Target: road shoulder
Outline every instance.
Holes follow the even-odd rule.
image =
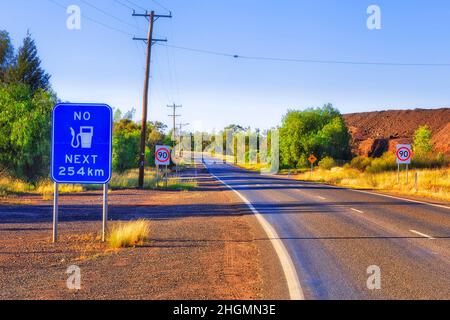
[[[142,218],[151,220],[151,240],[142,247],[117,250],[111,250],[99,241],[98,237],[101,226],[101,198],[99,192],[89,192],[82,194],[65,195],[61,197],[60,243],[54,245],[50,242],[51,232],[51,201],[45,201],[36,196],[15,199],[15,204],[0,204],[0,247],[0,269],[1,299],[251,299],[287,299],[287,295],[282,272],[270,243],[253,215],[231,190],[226,190],[205,172],[199,172],[199,190],[185,192],[138,190],[113,191],[110,195],[110,226],[124,221]],[[74,265],[81,269],[81,290],[71,292],[66,285],[68,268]]]

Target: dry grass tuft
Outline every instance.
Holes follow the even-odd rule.
[[[41,183],[37,186],[35,191],[40,194],[42,194],[43,201],[44,200],[50,200],[53,198],[54,190],[54,183],[50,181],[46,181]],[[62,184],[58,186],[58,189],[60,194],[64,194],[79,193],[84,191],[83,186],[79,185],[74,185]]]
[[[364,189],[370,189],[408,195],[414,195],[428,197],[440,200],[450,201],[450,168],[432,169],[425,169],[409,170],[409,176],[408,183],[406,183],[406,172],[402,171],[400,177],[400,183],[397,183],[397,171],[389,171],[374,173],[363,172],[356,169],[336,167],[329,170],[318,169],[312,173],[308,172],[303,173],[297,176],[297,179],[302,180],[326,183],[346,187]],[[418,176],[417,190],[414,182],[414,176],[416,172]]]
[[[110,182],[110,187],[113,189],[122,189],[133,188],[138,185],[138,177],[139,169],[132,169],[122,173],[114,173]],[[145,172],[145,182],[144,189],[150,189],[154,188],[156,181],[156,176],[155,169],[151,168],[147,168]]]
[[[11,178],[5,175],[0,175],[0,194],[5,195],[12,193],[27,193],[32,191],[33,190],[33,186],[24,182],[20,181],[21,180]]]
[[[10,177],[5,175],[0,175],[0,195],[5,196],[9,194],[41,194],[44,200],[52,199],[54,190],[54,183],[48,179],[42,181],[36,185],[29,183],[16,179]],[[62,194],[76,193],[83,192],[83,187],[80,185],[59,185],[59,192]]]
[[[157,183],[157,187],[162,188],[169,190],[188,191],[192,190],[198,187],[198,182],[195,180],[191,179],[169,178],[168,178],[167,182],[161,180]]]
[[[147,220],[142,219],[135,221],[131,222],[121,223],[113,227],[108,238],[108,242],[112,248],[120,248],[137,246],[142,244],[149,239],[150,227],[150,222]]]

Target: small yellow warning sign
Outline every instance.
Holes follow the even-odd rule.
[[[312,164],[314,164],[318,159],[312,154],[308,157],[308,161]]]

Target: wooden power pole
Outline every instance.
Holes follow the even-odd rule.
[[[169,105],[166,107],[173,109],[173,114],[167,116],[172,117],[173,125],[172,139],[173,143],[173,147],[175,146],[176,136],[176,118],[181,116],[176,114],[176,109],[178,108],[182,108],[182,106],[180,105],[172,104],[174,105]]]
[[[178,124],[179,128],[178,137],[179,148],[180,146],[179,153],[180,158],[182,155],[182,146],[181,148],[182,140],[182,133],[183,127],[189,126],[191,124],[187,123],[180,123]]]
[[[153,32],[154,22],[159,18],[171,18],[173,15],[156,15],[154,11],[149,12],[151,13],[146,12],[143,14],[138,14],[133,11],[133,16],[141,17],[145,17],[149,21],[149,25],[147,38],[138,38],[134,37],[133,40],[137,40],[146,42],[147,46],[146,65],[145,78],[144,82],[143,105],[142,121],[141,136],[140,149],[139,172],[139,188],[144,188],[145,160],[146,135],[147,127],[148,103],[149,82],[151,59],[151,53],[152,45],[157,42],[167,42],[167,39],[153,39]]]

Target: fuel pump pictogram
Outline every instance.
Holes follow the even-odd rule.
[[[71,146],[76,149],[80,147],[80,145],[82,149],[89,149],[92,147],[92,143],[94,128],[91,126],[84,126],[80,127],[80,132],[77,134],[75,134],[75,131],[71,126],[70,129],[72,137]]]

